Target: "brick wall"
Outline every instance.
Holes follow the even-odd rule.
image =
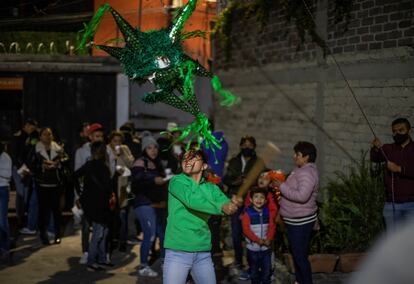
[[[215,114],[216,126],[224,131],[230,146],[231,155],[238,153],[238,143],[241,136],[248,133],[257,137],[259,149],[268,141],[274,141],[281,149],[283,153],[273,162],[273,167],[288,171],[293,167],[292,158],[292,147],[298,140],[306,140],[315,143],[319,152],[317,161],[323,183],[334,176],[334,171],[346,171],[346,167],[360,158],[361,151],[367,151],[373,138],[369,127],[353,98],[331,56],[322,57],[315,44],[308,41],[298,52],[294,43],[297,38],[292,26],[286,25],[276,11],[271,11],[272,20],[257,34],[257,23],[252,19],[242,24],[239,22],[234,24],[232,60],[227,63],[224,57],[224,50],[218,49],[215,56],[216,71],[221,77],[224,85],[242,98],[242,103],[238,106],[228,109],[220,108],[216,102]],[[411,25],[407,26],[408,13],[413,12],[405,6],[413,1],[356,1],[354,8],[363,10],[352,12],[353,17],[361,17],[356,23],[352,17],[349,32],[341,35],[328,25],[332,19],[326,16],[328,27],[325,34],[329,40],[329,44],[336,49],[335,59],[339,63],[369,120],[376,134],[385,143],[392,141],[390,133],[390,122],[398,116],[406,117],[414,124],[414,76],[413,21],[411,16]],[[367,26],[370,34],[372,28],[363,21],[368,18],[372,12],[373,26],[382,26],[369,39],[364,32]],[[396,46],[388,48],[388,40],[395,40]],[[386,22],[379,23],[379,15],[387,18]],[[394,30],[384,30],[389,28],[389,23],[393,23]],[[395,31],[400,37],[391,39]],[[366,44],[366,50],[362,50],[361,44]],[[398,20],[395,15],[398,13],[402,15]],[[385,32],[387,39],[380,39]],[[354,33],[359,35],[356,41]]]
[[[347,32],[343,33],[339,32],[335,26],[333,16],[329,17],[328,24],[328,43],[334,53],[374,50],[388,48],[409,46],[414,47],[414,2],[411,0],[364,0],[355,2],[351,13],[351,17]]]
[[[342,23],[335,26],[332,1],[329,1],[327,16],[327,30],[318,29],[318,34],[327,33],[327,43],[334,54],[358,51],[365,51],[396,47],[414,46],[414,2],[410,0],[355,0],[352,9],[348,30],[344,32]],[[284,14],[281,10],[274,10],[270,12],[267,24],[262,29],[254,19],[245,20],[240,16],[233,22],[231,38],[234,46],[231,52],[231,60],[227,60],[226,52],[220,44],[216,43],[215,64],[216,69],[224,69],[289,61],[296,62],[303,60],[315,60],[317,47],[308,37],[301,45],[295,26],[286,22]]]

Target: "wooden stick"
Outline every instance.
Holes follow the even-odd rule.
[[[238,192],[236,196],[242,198],[246,195],[251,186],[256,183],[257,179],[261,173],[271,161],[275,159],[277,155],[281,152],[279,148],[276,145],[269,141],[266,146],[262,153],[258,156],[257,160],[250,171],[248,172],[247,176],[240,187]]]

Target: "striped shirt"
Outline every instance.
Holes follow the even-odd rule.
[[[316,212],[315,213],[307,216],[294,218],[282,217],[285,223],[289,225],[297,225],[295,226],[303,225],[316,221],[318,216]]]

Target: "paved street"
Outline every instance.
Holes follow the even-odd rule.
[[[146,283],[155,284],[162,283],[161,277],[153,278],[144,278],[136,276],[136,269],[139,263],[139,245],[129,246],[129,253],[120,253],[116,251],[113,256],[113,263],[117,265],[112,269],[105,272],[91,272],[86,270],[85,266],[79,264],[80,252],[80,239],[79,232],[66,232],[66,237],[63,237],[61,245],[42,246],[37,237],[20,237],[18,244],[18,248],[14,250],[11,261],[8,265],[0,265],[0,283],[5,284],[14,283],[18,284],[33,283],[74,283],[78,284],[85,283]],[[314,274],[315,284],[332,284],[341,283],[349,276],[339,273],[332,274]],[[293,283],[291,275],[287,272],[286,267],[278,262],[276,270],[276,278],[275,283]],[[229,271],[223,270],[224,275],[222,283],[250,283],[250,281],[241,281],[232,279],[229,275]],[[232,257],[231,252],[226,251],[223,258],[223,263],[225,267],[232,262]],[[154,263],[154,269],[160,272],[160,264]]]

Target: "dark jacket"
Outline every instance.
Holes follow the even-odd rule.
[[[74,173],[75,185],[78,189],[80,187],[79,178],[83,178],[83,189],[80,197],[80,201],[86,217],[92,222],[103,224],[108,224],[111,212],[109,206],[109,201],[113,191],[113,183],[110,176],[110,172],[108,166],[103,161],[97,160],[91,160],[86,163]]]
[[[226,173],[223,179],[223,183],[228,186],[228,194],[231,195],[236,194],[241,184],[237,184],[236,182],[238,178],[242,176],[243,178],[247,176],[248,173],[251,169],[255,163],[257,159],[257,156],[255,155],[248,160],[245,167],[244,171],[242,173],[242,166],[241,153],[238,154],[238,155],[234,157],[230,160],[227,168]]]
[[[44,187],[53,187],[61,185],[63,181],[63,162],[67,162],[67,156],[62,147],[57,144],[56,142],[52,142],[50,150],[47,150],[42,142],[37,142],[36,146],[32,150],[32,152],[29,156],[28,163],[30,170],[34,173],[34,177],[37,184]],[[44,169],[44,163],[49,160],[54,162],[58,161],[59,162],[57,167],[49,169]]]
[[[131,170],[132,174],[132,189],[136,197],[135,198],[134,207],[142,205],[149,205],[154,203],[158,203],[163,201],[166,202],[168,197],[167,185],[160,186],[155,184],[155,177],[161,177],[165,176],[164,170],[161,164],[160,160],[153,161],[148,158],[144,156],[135,162]]]
[[[392,203],[392,189],[394,189],[394,201],[398,203],[407,202],[414,202],[414,142],[410,141],[404,148],[394,143],[390,144],[384,144],[382,148],[389,161],[393,162],[401,166],[402,170],[401,173],[395,173],[392,175],[390,171],[387,170],[384,177],[387,193],[387,201]],[[376,148],[371,148],[371,160],[374,162],[385,162],[385,159],[381,151]]]
[[[11,157],[13,161],[13,165],[19,169],[23,164],[27,164],[31,153],[33,149],[38,141],[38,134],[36,131],[29,135],[21,130],[14,134],[10,145],[10,149]]]

